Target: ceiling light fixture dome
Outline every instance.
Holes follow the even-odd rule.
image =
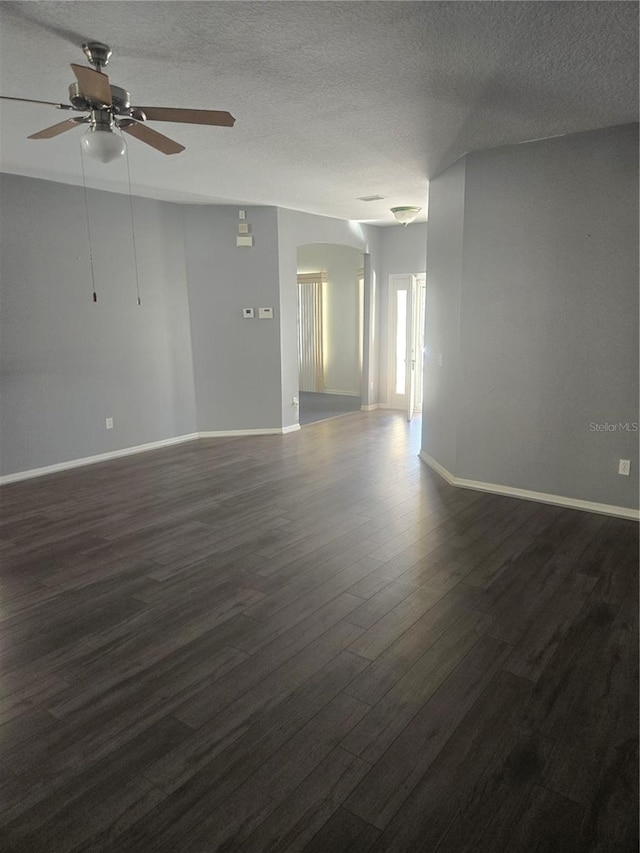
[[[83,151],[92,158],[106,164],[115,160],[126,152],[126,145],[122,136],[114,131],[110,118],[104,119],[92,119],[91,125],[83,135],[81,141]]]
[[[421,207],[413,206],[401,206],[399,207],[390,208],[392,213],[398,222],[406,225],[414,221],[421,209]]]

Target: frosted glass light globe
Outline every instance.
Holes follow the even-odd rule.
[[[95,159],[103,163],[107,163],[111,162],[124,154],[126,149],[126,145],[124,140],[120,134],[114,133],[111,129],[97,126],[89,128],[82,137],[81,142],[82,147],[85,153]]]

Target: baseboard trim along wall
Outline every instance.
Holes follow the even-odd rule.
[[[356,397],[360,396],[358,392],[346,391],[342,390],[330,389],[323,389],[321,393],[341,396],[345,396]]]
[[[199,434],[193,433],[136,446],[124,448],[87,457],[76,459],[39,468],[0,476],[0,485],[37,477],[94,464],[169,446],[183,443],[197,439]]]
[[[299,423],[285,427],[275,428],[249,429],[241,430],[226,430],[199,432],[197,435],[198,438],[240,437],[245,436],[274,435],[279,435],[291,433],[300,429]]]
[[[291,433],[300,429],[299,423],[283,428],[244,430],[234,430],[193,433],[136,446],[124,448],[91,456],[67,461],[43,467],[0,476],[0,486],[11,483],[99,463],[135,454],[154,450],[203,438],[220,437],[232,437],[258,435],[279,435]]]
[[[632,520],[640,521],[640,510],[588,501],[516,488],[502,485],[471,480],[456,477],[434,459],[423,451],[420,451],[419,456],[425,463],[451,485],[458,487],[555,505]]]
[[[376,403],[375,404],[365,405],[361,405],[361,406],[360,410],[366,412],[374,411],[379,409],[380,408],[380,404]]]

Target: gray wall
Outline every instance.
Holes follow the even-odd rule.
[[[323,329],[325,344],[325,357],[324,374],[327,393],[336,392],[360,396],[359,309],[358,274],[363,268],[363,254],[352,247],[318,243],[297,248],[298,272],[326,272],[327,280],[323,292]]]
[[[197,428],[199,432],[233,430],[278,429],[282,426],[281,399],[279,283],[277,216],[276,207],[248,207],[246,215],[254,240],[253,248],[236,248],[238,209],[234,207],[193,205],[184,207],[185,244],[197,409]],[[273,307],[274,320],[258,320],[258,307]],[[242,317],[242,307],[254,307],[257,318],[248,321]]]
[[[380,293],[380,306],[381,310],[379,334],[380,368],[380,386],[381,402],[387,402],[389,380],[388,375],[389,360],[388,352],[389,312],[389,276],[393,274],[409,274],[424,273],[426,270],[427,222],[420,222],[404,226],[400,225],[381,228],[382,246],[382,256],[383,260]]]
[[[423,450],[452,473],[456,471],[456,448],[458,417],[458,367],[460,343],[460,305],[461,297],[465,175],[465,163],[462,159],[430,184],[427,250],[429,257],[425,318],[425,347],[423,403]]]
[[[406,226],[399,225],[382,228],[383,273],[387,275],[392,274],[414,273],[425,272],[426,268],[427,228],[427,222],[411,223]]]
[[[0,471],[5,475],[191,433],[195,430],[195,405],[180,206],[135,198],[134,211],[142,306],[137,306],[129,200],[127,196],[90,190],[88,195],[98,302],[93,304],[83,193],[78,187],[9,175],[1,176],[0,269],[2,287],[0,445]],[[114,417],[114,430],[105,430],[105,417]]]
[[[428,330],[435,348],[445,326],[451,332],[443,347],[443,368],[431,367],[426,378],[426,394],[431,397],[423,432],[423,449],[459,477],[630,508],[638,507],[638,432],[592,431],[591,423],[638,422],[638,255],[637,126],[626,126],[478,153],[466,157],[463,216],[445,221],[444,196],[450,196],[449,213],[460,208],[460,184],[454,180],[457,166],[432,183],[429,241],[428,297],[448,291],[448,303],[428,308]],[[437,243],[437,234],[455,226],[463,233],[458,366],[446,349],[456,349],[456,334],[441,316],[455,314],[458,246]],[[455,454],[442,445],[441,431],[431,425],[436,412],[449,411],[456,427]],[[632,459],[632,477],[617,475],[618,458]]]
[[[246,208],[255,244],[251,250],[235,246],[238,218],[237,207],[179,205],[133,198],[142,306],[137,306],[129,197],[89,189],[88,199],[99,300],[93,304],[83,192],[79,187],[14,176],[3,176],[1,216],[2,360],[0,472],[6,475],[199,432],[282,428],[297,424],[297,410],[290,402],[297,393],[297,319],[296,246],[312,242],[337,242],[372,254],[365,257],[367,282],[366,310],[371,323],[377,316],[376,290],[380,275],[379,228],[270,208]],[[377,338],[374,330],[367,333],[366,362],[372,400],[377,393]],[[242,307],[274,307],[274,320],[243,320]],[[105,430],[105,417],[114,417],[114,430]]]

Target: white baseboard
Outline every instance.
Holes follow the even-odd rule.
[[[282,428],[247,430],[235,430],[193,433],[136,446],[129,447],[91,456],[67,461],[43,467],[0,476],[0,485],[2,485],[47,475],[111,460],[204,438],[219,437],[232,437],[258,435],[279,435],[291,433],[300,430],[300,424],[295,424],[290,426]]]
[[[640,521],[640,510],[588,501],[562,496],[543,493],[496,484],[464,479],[456,477],[433,458],[421,450],[419,456],[425,463],[451,485],[458,487],[555,505],[632,520]]]
[[[269,435],[279,435],[291,433],[300,429],[300,424],[296,424],[286,427],[233,430],[204,431],[197,434],[197,438],[211,438],[234,437]]]
[[[387,403],[378,403],[368,406],[361,406],[362,411],[382,410],[389,411],[401,411],[406,413],[406,409],[394,407]],[[416,414],[421,414],[421,412],[416,412]]]
[[[316,392],[319,393],[330,394],[335,395],[356,397],[361,396],[357,392],[345,391],[343,390],[325,389],[321,392]],[[317,393],[315,392],[309,392],[312,393]]]
[[[457,485],[455,478],[449,471],[432,457],[424,452],[422,449],[419,453],[419,458],[440,475],[445,481],[451,485]]]
[[[115,459],[161,448],[183,443],[197,439],[199,434],[193,433],[136,446],[120,449],[82,458],[67,461],[47,466],[41,468],[18,472],[11,474],[0,476],[0,485],[33,478]]]

